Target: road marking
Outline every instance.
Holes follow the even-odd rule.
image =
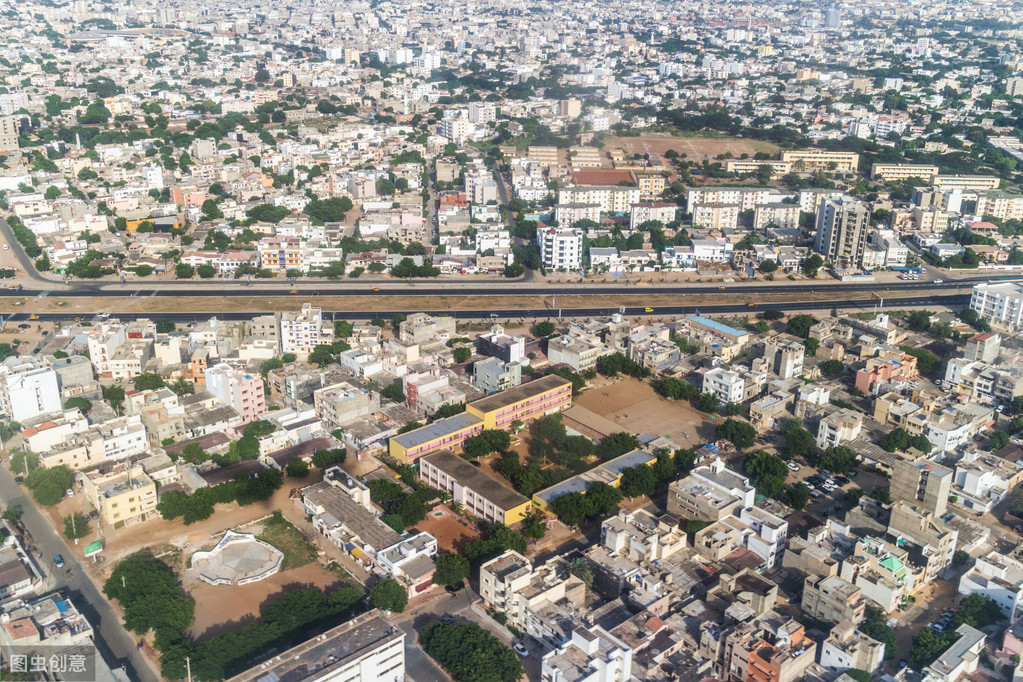
[[[48,291],[41,291],[36,297],[37,299],[41,299],[46,297],[48,296],[50,292]]]

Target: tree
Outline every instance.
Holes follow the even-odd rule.
[[[312,457],[312,463],[316,468],[325,469],[345,463],[347,453],[345,448],[335,448],[326,450],[317,450]]]
[[[852,472],[857,466],[859,461],[859,457],[856,452],[845,446],[835,446],[827,448],[817,462],[817,467],[837,474],[846,475]]]
[[[569,563],[569,573],[577,577],[588,586],[592,585],[594,578],[591,566],[588,560],[583,557],[578,556]]]
[[[197,273],[201,279],[209,279],[215,277],[217,271],[215,267],[209,264],[204,263],[196,267],[196,275]]]
[[[392,578],[386,578],[376,583],[370,591],[369,596],[370,604],[375,608],[396,613],[402,613],[408,602],[408,595],[404,587]]]
[[[763,319],[769,321],[774,321],[778,320],[783,319],[785,315],[782,311],[778,310],[768,310],[763,313],[762,316]]]
[[[289,477],[298,478],[303,478],[308,476],[310,472],[309,464],[304,460],[300,458],[295,458],[286,465],[286,472]]]
[[[92,405],[91,401],[81,397],[73,397],[65,401],[64,408],[67,409],[72,409],[76,408],[83,412],[87,412],[91,409]]]
[[[768,498],[776,498],[781,494],[789,471],[786,464],[780,457],[761,450],[757,450],[746,454],[742,463],[744,470],[753,482],[758,493]]]
[[[534,337],[541,338],[546,338],[556,333],[556,328],[553,322],[545,320],[538,323],[532,327],[531,331]]]
[[[168,565],[144,552],[137,552],[122,560],[114,569],[104,585],[103,591],[108,599],[119,601],[124,614],[124,624],[126,629],[139,635],[144,635],[151,630],[155,631],[157,642],[180,639],[193,622],[195,605],[185,594],[178,580]]]
[[[327,366],[335,361],[335,356],[332,345],[327,344],[317,344],[308,357],[308,362],[318,364],[321,368]]]
[[[413,493],[404,496],[392,505],[391,511],[400,515],[404,522],[406,527],[412,526],[424,520],[428,511],[426,506],[420,497]]]
[[[66,465],[59,465],[54,467],[39,467],[31,470],[24,480],[24,484],[32,493],[36,501],[43,506],[52,506],[61,501],[67,490],[72,488],[75,478],[74,473]]]
[[[334,322],[334,336],[337,338],[348,338],[352,335],[354,328],[352,324],[346,321],[340,320]]]
[[[1004,431],[996,431],[990,437],[988,445],[988,450],[994,452],[1006,446],[1010,441],[1010,437],[1008,433]]]
[[[816,449],[816,440],[813,434],[808,431],[803,425],[802,420],[797,418],[788,419],[783,423],[781,431],[785,438],[785,451],[791,457],[810,456]]]
[[[927,332],[931,325],[931,313],[922,309],[920,310],[914,310],[907,319],[907,324],[911,330],[919,332]]]
[[[941,362],[939,357],[927,349],[908,346],[904,346],[900,349],[907,354],[917,358],[917,367],[919,372],[926,376],[935,376],[940,368]]]
[[[64,536],[71,540],[76,540],[85,537],[89,532],[89,518],[75,512],[64,517]]]
[[[778,270],[778,265],[775,260],[767,259],[760,263],[759,269],[762,273],[769,274],[774,272]]]
[[[810,497],[809,491],[805,484],[799,483],[799,484],[787,487],[784,496],[784,501],[788,506],[797,511],[804,509]]]
[[[12,523],[19,523],[23,514],[23,509],[17,505],[10,505],[4,510],[0,517]]]
[[[105,400],[110,404],[112,408],[119,411],[121,405],[125,397],[125,393],[123,387],[115,385],[102,388],[102,393]]]
[[[618,505],[623,498],[621,491],[603,482],[598,481],[590,484],[586,493],[592,515],[607,515],[616,510]]]
[[[909,661],[912,667],[917,670],[922,670],[935,661],[941,654],[945,652],[960,635],[950,631],[939,633],[930,628],[922,628],[917,636],[913,638],[912,645],[909,656]]]
[[[443,586],[450,586],[462,583],[469,575],[470,565],[468,560],[460,554],[447,552],[443,552],[435,559],[436,570],[433,576],[433,583]]]
[[[259,440],[254,436],[250,435],[246,435],[237,441],[237,448],[238,456],[243,460],[252,461],[258,458],[260,450]]]
[[[819,340],[814,338],[805,338],[803,343],[805,354],[811,356],[815,356],[817,351],[819,348]]]
[[[988,596],[978,593],[974,593],[961,600],[952,621],[953,629],[961,624],[965,624],[975,628],[982,629],[1000,622],[1006,619],[1006,615],[995,601]]]
[[[699,390],[693,385],[683,380],[672,377],[666,377],[656,380],[655,389],[659,393],[667,398],[674,400],[690,400],[699,395]]]
[[[381,521],[390,527],[398,534],[402,534],[405,530],[404,522],[401,516],[397,514],[387,514],[381,517]]]
[[[807,276],[813,278],[817,278],[818,270],[823,266],[824,262],[823,259],[817,254],[813,254],[805,260],[800,270]]]
[[[860,624],[859,628],[864,634],[885,645],[885,658],[889,659],[895,657],[898,647],[897,636],[894,629],[888,626],[886,615],[881,609],[867,606],[864,620]]]
[[[133,383],[135,389],[139,391],[156,390],[165,386],[165,382],[159,374],[153,373],[141,373],[134,378]]]
[[[381,391],[381,395],[393,402],[401,404],[406,401],[406,395],[402,380],[395,380]]]
[[[717,410],[719,399],[717,395],[712,393],[701,393],[690,401],[695,408],[704,412],[711,413]]]
[[[156,321],[155,326],[157,333],[165,334],[176,331],[176,324],[172,320],[166,319],[161,319]]]
[[[574,491],[554,499],[550,506],[550,510],[565,524],[571,526],[579,525],[593,512],[589,499],[580,492]]]
[[[472,352],[470,348],[463,346],[461,346],[454,349],[454,359],[456,363],[466,363],[472,356]]]
[[[844,371],[844,366],[842,362],[838,360],[831,359],[819,364],[819,367],[824,374],[834,377],[839,375]]]
[[[457,682],[515,682],[523,676],[524,672],[516,654],[488,631],[472,623],[445,623],[435,622],[423,629],[419,637],[424,650]]]
[[[846,491],[844,497],[849,503],[851,507],[857,506],[860,500],[866,492],[862,489],[857,487],[858,488],[852,488]]]
[[[807,314],[800,314],[790,318],[787,325],[787,333],[806,339],[808,339],[810,328],[819,321],[811,315]]]
[[[258,68],[254,75],[254,80],[258,83],[265,83],[269,82],[270,78],[270,74],[268,70],[264,68]]]
[[[630,467],[623,471],[620,487],[622,494],[627,497],[649,496],[653,494],[656,489],[658,481],[653,468],[644,464]]]
[[[601,460],[609,460],[634,450],[640,447],[640,443],[637,437],[633,434],[626,432],[619,432],[605,437],[599,443],[594,452]]]
[[[192,266],[185,263],[179,263],[175,265],[175,277],[179,279],[190,279],[194,277],[195,273],[195,268]]]
[[[877,487],[870,493],[870,497],[884,504],[891,504],[890,488],[886,487]]]
[[[742,449],[750,447],[754,445],[757,433],[755,428],[751,425],[747,423],[732,419],[728,419],[716,427],[716,436],[720,439],[726,439],[738,448]]]

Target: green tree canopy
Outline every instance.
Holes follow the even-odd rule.
[[[408,602],[408,595],[404,587],[392,578],[386,578],[377,582],[370,591],[369,596],[370,604],[375,608],[395,613],[403,612]]]

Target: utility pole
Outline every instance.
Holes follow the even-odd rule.
[[[188,682],[191,682],[192,678],[191,679],[190,666],[190,657],[186,656],[185,658],[186,664],[187,678]]]

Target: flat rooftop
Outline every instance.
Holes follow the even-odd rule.
[[[340,670],[359,658],[396,640],[404,639],[405,633],[375,610],[357,617],[288,650],[268,661],[231,678],[231,682],[302,682],[306,680],[332,679],[331,671]]]
[[[453,478],[463,487],[471,489],[501,509],[506,511],[530,502],[527,498],[457,455],[453,454],[450,450],[442,450],[423,457],[421,461],[427,461]]]
[[[406,448],[412,448],[438,439],[444,436],[482,423],[481,419],[475,415],[464,412],[453,416],[438,420],[425,426],[403,434],[392,436],[392,440]]]
[[[563,386],[570,386],[571,382],[559,376],[551,374],[540,378],[473,402],[471,406],[478,411],[486,413],[502,409],[542,393],[556,389]]]

